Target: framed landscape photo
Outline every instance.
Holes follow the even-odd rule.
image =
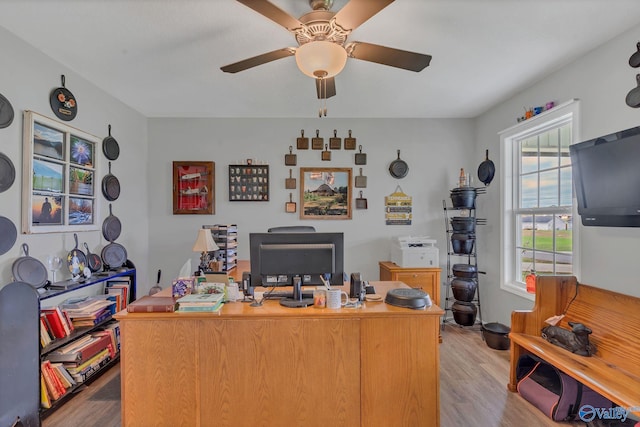
[[[25,111],[23,126],[23,211],[22,226],[24,234],[99,230],[99,220],[97,216],[99,201],[96,195],[95,182],[98,172],[96,157],[96,148],[100,142],[99,138],[63,123],[31,111]]]
[[[64,224],[64,197],[46,194],[33,193],[31,202],[32,210],[31,216],[32,218],[32,224],[35,226],[46,226],[57,225],[59,226]]]
[[[352,218],[351,200],[352,196],[352,168],[300,168],[300,200],[301,204],[300,219],[321,219],[344,220]]]
[[[69,166],[69,193],[86,196],[94,196],[94,182],[93,171],[85,169]]]

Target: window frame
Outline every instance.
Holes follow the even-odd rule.
[[[530,300],[535,300],[535,295],[526,292],[526,285],[517,279],[516,263],[517,259],[516,248],[519,244],[516,215],[514,211],[514,204],[520,199],[519,182],[520,174],[518,141],[558,127],[567,122],[571,124],[571,132],[572,136],[570,145],[580,141],[580,107],[579,100],[573,99],[509,128],[499,132],[501,157],[500,206],[501,233],[500,238],[500,288],[506,291]],[[574,276],[579,276],[580,269],[579,256],[579,219],[575,194],[572,188],[572,268]],[[521,214],[526,209],[520,209],[517,211]],[[547,210],[554,211],[553,207]]]
[[[101,216],[100,218],[101,206],[99,174],[99,150],[100,138],[66,124],[26,109],[23,114],[23,151],[22,234],[33,234],[96,231],[100,230]],[[40,223],[34,219],[33,208],[44,198],[60,198],[60,219]],[[60,185],[54,189],[34,187],[34,164],[45,164],[60,174],[54,177],[54,183]],[[60,141],[61,151],[45,153],[36,148],[36,128],[45,129],[56,135],[55,142]],[[71,218],[71,199],[89,202],[91,207],[91,222],[83,222],[79,224],[73,224]],[[73,160],[71,145],[74,140],[89,148],[91,153],[86,162]],[[82,189],[74,188],[71,181],[72,169],[90,177],[90,184],[83,185]]]

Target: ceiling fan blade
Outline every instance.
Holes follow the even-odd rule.
[[[335,96],[336,94],[335,80],[334,77],[323,79],[315,79],[316,88],[317,94],[318,99],[326,99]]]
[[[268,18],[292,32],[296,29],[302,28],[304,26],[300,21],[267,0],[236,0],[239,2],[259,13]]]
[[[381,64],[417,72],[422,70],[429,65],[432,57],[429,55],[412,52],[358,41],[349,43],[345,47],[349,57]]]
[[[295,55],[295,48],[283,48],[253,57],[231,64],[221,67],[222,72],[235,73],[279,59]]]
[[[350,0],[347,4],[338,11],[334,17],[336,23],[345,30],[352,30],[358,27],[394,1],[395,0]]]

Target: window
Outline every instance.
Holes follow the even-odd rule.
[[[527,120],[501,133],[502,164],[504,172],[502,192],[502,281],[502,288],[531,299],[533,295],[526,293],[525,276],[533,270],[540,275],[576,275],[577,225],[574,229],[573,218],[577,218],[574,203],[569,145],[577,141],[579,102],[574,100]]]

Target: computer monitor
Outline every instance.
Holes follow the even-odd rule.
[[[305,233],[293,232],[291,233],[250,233],[250,253],[251,287],[293,286],[295,277],[299,277],[302,285],[323,285],[321,276],[325,277],[332,285],[343,286],[344,264],[344,242],[343,233],[331,233],[315,232]]]

